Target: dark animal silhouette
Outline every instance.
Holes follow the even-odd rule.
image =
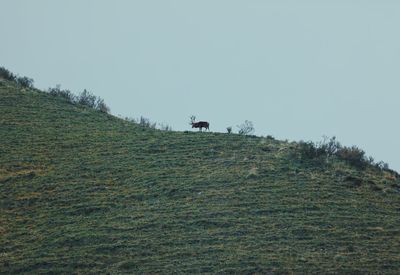
[[[198,122],[192,122],[191,124],[193,129],[194,128],[199,128],[200,131],[202,131],[202,128],[207,128],[205,129],[209,130],[209,123],[205,121],[202,121]]]

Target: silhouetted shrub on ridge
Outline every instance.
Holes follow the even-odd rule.
[[[124,120],[130,123],[136,124],[142,127],[147,128],[154,129],[158,129],[162,131],[172,131],[172,127],[167,124],[158,124],[158,128],[156,122],[151,122],[150,119],[149,119],[142,116],[141,117],[137,119],[129,117],[125,117]]]
[[[90,92],[85,89],[85,90],[76,97],[71,91],[67,90],[62,90],[60,85],[56,85],[56,88],[48,88],[48,93],[53,96],[57,96],[63,98],[68,102],[74,104],[78,104],[86,106],[101,111],[99,112],[109,113],[110,110],[108,106],[107,106],[102,98],[96,96]],[[20,77],[14,74],[5,68],[0,66],[0,78],[13,82],[19,86],[25,88],[34,88],[34,80],[25,76],[24,77]]]
[[[325,158],[330,157],[336,154],[337,152],[341,147],[340,143],[336,141],[336,137],[331,137],[333,138],[328,139],[328,137],[324,137],[323,141],[316,143],[315,143],[311,141],[304,142],[306,141],[300,141],[298,144],[298,150],[301,158],[304,159],[318,159],[323,157]]]
[[[96,109],[96,103],[97,97],[93,94],[85,89],[78,95],[77,99],[77,103],[92,108]]]
[[[84,89],[84,91],[82,92],[76,97],[77,103],[100,111],[106,113],[110,111],[109,107],[107,106],[102,98],[96,96],[92,93]]]
[[[76,99],[78,104],[79,104],[98,110],[102,112],[107,113],[110,111],[109,107],[107,106],[102,98],[96,96],[92,93],[84,89],[84,91],[79,94]]]
[[[0,67],[0,78],[2,78],[6,80],[13,81],[17,80],[16,79],[16,75],[15,75],[11,72],[5,68],[4,67]]]
[[[327,159],[333,157],[344,161],[353,166],[357,168],[364,169],[368,166],[374,167],[381,171],[386,171],[390,170],[387,164],[382,162],[374,163],[374,158],[366,156],[364,151],[356,146],[349,147],[343,146],[337,141],[335,137],[330,138],[324,137],[323,141],[316,143],[309,141],[308,142],[300,141],[297,146],[297,149],[301,159],[317,160],[322,161],[320,160]]]
[[[380,170],[390,170],[389,167],[390,166],[386,163],[382,161],[379,162],[374,165]]]
[[[303,159],[315,159],[320,158],[320,157],[325,155],[325,153],[322,149],[318,148],[316,144],[314,142],[310,141],[300,141],[298,144],[297,149],[300,155],[300,158]]]
[[[109,113],[110,109],[105,103],[103,99],[99,97],[98,97],[96,101],[96,109],[104,113]]]
[[[159,129],[163,131],[172,131],[172,127],[170,125],[161,123],[160,125],[159,123]]]
[[[34,84],[34,80],[25,76],[21,77],[19,76],[14,74],[5,68],[4,67],[0,67],[0,78],[2,78],[6,80],[14,82],[19,86],[25,88],[32,88],[34,87],[33,82]]]
[[[238,133],[241,135],[251,135],[253,134],[255,130],[252,122],[247,120],[244,120],[246,121],[242,124],[237,126],[239,129]]]
[[[56,85],[56,87],[54,88],[50,88],[48,89],[48,93],[53,96],[57,96],[63,98],[68,102],[70,103],[74,103],[76,102],[76,98],[74,94],[70,91],[66,89],[64,90],[62,90],[60,85]]]
[[[96,96],[90,92],[85,89],[84,91],[77,96],[76,96],[69,90],[65,89],[61,89],[60,85],[56,85],[56,87],[54,88],[50,88],[49,87],[48,92],[50,95],[60,97],[64,99],[68,102],[73,104],[77,104],[86,106],[90,108],[95,109],[101,112],[108,113],[109,113],[110,110],[108,106],[107,106],[102,98]]]
[[[18,85],[24,88],[32,88],[34,87],[33,82],[34,84],[34,80],[31,78],[29,78],[25,76],[23,77],[17,77],[15,81],[16,81],[17,85]]]
[[[365,152],[361,149],[355,146],[351,146],[353,147],[345,147],[341,148],[337,151],[336,156],[340,159],[341,159],[358,168],[365,168],[368,164],[372,164],[371,161],[373,162],[373,159],[369,159],[365,156]]]
[[[319,150],[320,152],[321,150],[321,154],[324,154],[329,157],[334,155],[342,148],[341,144],[337,141],[335,136],[329,139],[328,137],[324,136],[323,139],[324,140],[320,142],[316,145]]]
[[[146,118],[142,116],[141,116],[138,122],[139,125],[143,127],[155,129],[156,127],[156,123],[153,123],[149,120],[151,119]]]

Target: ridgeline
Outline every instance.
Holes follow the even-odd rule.
[[[0,79],[0,273],[92,273],[269,273],[398,273],[400,269],[400,180],[397,173],[370,165],[360,168],[336,157],[327,158],[323,162],[299,156],[299,143],[275,140],[271,138],[207,132],[186,132],[164,131],[142,127],[100,111],[68,102],[64,99],[29,87],[24,88],[10,81]]]

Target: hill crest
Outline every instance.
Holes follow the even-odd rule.
[[[399,208],[400,180],[395,172],[371,165],[360,168],[336,157],[318,158],[318,146],[308,147],[295,142],[280,141],[270,138],[217,133],[173,132],[150,129],[83,106],[68,103],[64,99],[36,90],[22,88],[10,82],[0,81],[0,146],[1,229],[1,248],[0,271],[12,273],[65,272],[108,272],[117,273],[194,272],[251,273],[280,272],[395,272],[399,270],[400,232]],[[311,155],[306,157],[299,149],[310,149]]]

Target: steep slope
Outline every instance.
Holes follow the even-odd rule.
[[[85,273],[134,273],[217,272],[228,273],[303,272],[318,273],[341,272],[374,272],[395,273],[400,270],[400,181],[395,177],[372,169],[358,170],[341,161],[334,161],[322,166],[310,161],[301,161],[296,156],[296,144],[271,139],[214,133],[166,132],[144,128],[96,111],[67,103],[61,99],[36,90],[23,90],[8,82],[0,81],[0,236],[0,273],[38,273],[42,272]]]

